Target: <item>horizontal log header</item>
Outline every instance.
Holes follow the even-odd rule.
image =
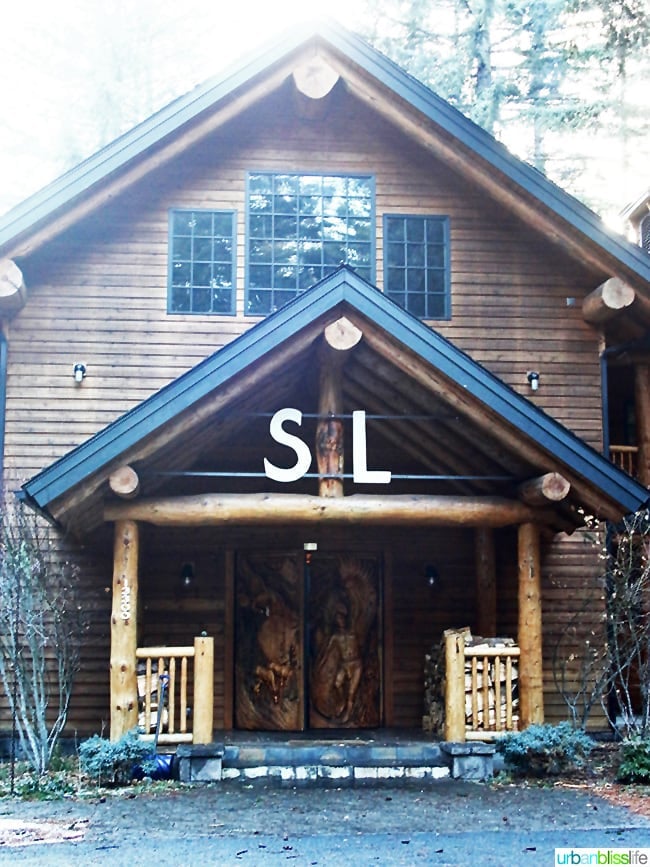
[[[348,523],[382,526],[447,526],[451,525],[500,527],[538,520],[545,524],[549,517],[518,501],[497,497],[463,497],[400,495],[390,496],[355,495],[337,498],[284,494],[213,494],[142,500],[106,505],[103,518],[107,521],[134,520],[161,526],[214,526],[234,524],[243,525],[284,525],[288,522],[307,524]]]

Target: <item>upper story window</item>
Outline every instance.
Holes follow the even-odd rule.
[[[173,210],[170,215],[170,243],[171,251],[169,271],[168,313],[231,314],[235,312],[234,302],[235,288],[235,213],[230,211],[192,210]]]
[[[450,317],[449,221],[446,216],[386,215],[384,219],[384,290],[387,295],[415,316],[424,319],[445,319]]]
[[[246,313],[253,315],[265,315],[277,309],[345,263],[367,280],[373,280],[374,238],[374,182],[371,176],[342,176],[259,172],[249,174],[248,205],[248,236]]]

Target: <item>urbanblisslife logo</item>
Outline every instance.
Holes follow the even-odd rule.
[[[561,865],[610,865],[650,865],[650,848],[566,848],[564,849],[555,849],[555,865]]]

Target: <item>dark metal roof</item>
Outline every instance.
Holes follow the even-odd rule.
[[[124,454],[217,389],[223,386],[259,359],[293,338],[303,329],[341,306],[354,310],[462,388],[463,392],[498,416],[526,440],[533,443],[619,506],[623,513],[636,511],[645,505],[649,495],[647,490],[551,417],[521,396],[447,340],[393,302],[373,286],[344,266],[196,366],[37,475],[23,486],[26,495],[39,509],[47,510],[48,505]]]
[[[514,156],[488,133],[356,35],[328,21],[316,31],[300,27],[229,71],[182,96],[13,209],[0,220],[0,249],[49,218],[151,148],[163,143],[193,120],[274,66],[310,39],[319,39],[330,45],[465,146],[524,192],[532,196],[580,233],[645,280],[650,282],[650,260],[645,252],[608,228],[596,214],[529,165]]]

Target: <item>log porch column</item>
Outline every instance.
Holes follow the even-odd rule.
[[[110,740],[115,741],[138,724],[136,666],[138,581],[139,525],[131,520],[116,521],[114,532],[114,559],[112,593],[110,675]]]
[[[476,529],[475,540],[476,568],[476,598],[477,602],[476,625],[477,635],[485,637],[496,637],[497,623],[497,603],[495,547],[493,530],[488,527],[480,527]]]
[[[544,722],[542,644],[541,567],[539,526],[532,523],[523,523],[518,530],[518,643],[520,648],[519,675],[520,714],[522,729],[531,724]]]

